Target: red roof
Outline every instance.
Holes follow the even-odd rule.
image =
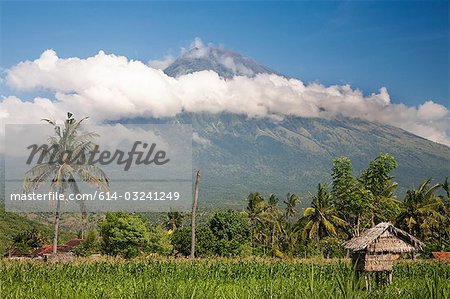
[[[450,252],[432,252],[433,257],[441,261],[446,262],[450,262]]]
[[[53,253],[53,245],[47,245],[40,249],[38,249],[36,250],[31,253],[32,256],[36,256],[40,255],[51,254]],[[58,245],[57,248],[57,252],[69,252],[72,248],[68,246],[64,245]]]
[[[63,245],[58,245],[57,248],[57,252],[67,252],[71,251],[74,247],[80,244],[85,240],[82,239],[73,239],[68,241]],[[35,256],[44,255],[53,253],[53,245],[45,245],[44,247],[36,250],[31,253],[30,255]]]

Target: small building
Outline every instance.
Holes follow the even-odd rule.
[[[370,272],[376,272],[377,282],[378,283],[383,281],[383,273],[387,274],[386,282],[391,283],[393,266],[394,261],[403,253],[414,253],[423,250],[424,244],[419,240],[406,232],[395,227],[390,223],[384,222],[364,231],[361,235],[343,243],[344,248],[353,252],[352,256],[352,260],[356,270],[360,272],[364,271],[367,274]],[[368,289],[370,289],[370,274],[366,276]]]
[[[33,251],[30,255],[32,257],[42,257],[46,258],[51,255],[53,254],[53,245],[45,245],[45,246],[39,249]],[[65,253],[69,252],[71,248],[65,245],[58,245],[57,248],[57,252],[60,253]]]
[[[438,260],[442,262],[446,262],[450,263],[450,252],[432,252],[432,256],[433,258]]]
[[[52,259],[53,256],[58,258],[59,259],[69,259],[74,257],[74,252],[73,254],[74,247],[75,247],[82,243],[84,241],[81,239],[73,239],[68,241],[63,245],[58,245],[57,248],[57,253],[55,256],[53,253],[53,245],[47,245],[41,248],[34,251],[29,255],[32,257],[38,257],[46,259]]]

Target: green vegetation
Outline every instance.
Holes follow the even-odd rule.
[[[43,226],[37,222],[15,213],[11,213],[0,210],[0,254],[5,254],[8,250],[10,248],[15,246],[14,241],[18,236],[29,230],[42,231],[48,235],[51,230],[47,227]],[[28,249],[25,250],[28,251]]]
[[[231,211],[219,211],[213,214],[207,224],[197,226],[196,231],[196,256],[202,257],[215,255],[222,256],[236,256],[250,252],[251,254],[250,241],[250,226],[246,214],[229,210]],[[172,243],[176,252],[186,256],[190,254],[191,235],[189,227],[185,227],[175,231],[172,236]]]
[[[369,293],[363,289],[364,283],[356,279],[349,263],[336,261],[305,260],[281,261],[269,259],[213,259],[189,260],[185,259],[171,260],[137,260],[125,261],[117,258],[98,261],[82,260],[70,263],[17,262],[0,261],[0,298],[165,298],[343,298],[403,298],[407,299],[426,298],[447,298],[450,294],[450,265],[427,262],[397,263],[394,270],[395,274],[393,284],[375,290]]]
[[[75,253],[79,256],[83,256],[83,257],[91,255],[100,252],[101,246],[97,231],[95,230],[90,230],[87,234],[87,235],[83,242],[76,247],[75,249]]]
[[[197,228],[197,257],[216,256],[226,257],[256,255],[282,258],[289,257],[342,257],[346,255],[340,244],[344,241],[357,235],[363,230],[383,221],[389,221],[425,242],[426,250],[422,256],[427,257],[431,251],[444,251],[450,249],[450,203],[447,178],[443,183],[432,184],[430,179],[424,182],[418,187],[408,190],[403,200],[398,200],[393,192],[398,186],[391,174],[397,165],[395,159],[387,154],[380,154],[358,177],[354,174],[351,162],[347,157],[334,158],[331,173],[332,181],[330,185],[319,184],[317,192],[305,200],[294,194],[288,193],[285,200],[281,202],[275,194],[264,195],[256,192],[249,194],[245,211],[218,211],[201,215]],[[97,253],[130,258],[142,255],[157,254],[162,256],[175,255],[189,256],[191,240],[190,227],[190,213],[170,212],[165,215],[130,214],[119,212],[96,217],[92,216],[91,232],[85,244],[77,248],[76,253],[82,257]],[[4,238],[3,253],[9,248],[15,247],[27,252],[49,239],[50,230],[44,226],[41,230],[37,224],[22,217],[24,224],[12,222],[11,216],[15,214],[1,212],[6,216],[1,220],[4,227],[8,226],[9,232]],[[301,211],[296,206],[302,201],[311,203]],[[33,232],[39,234],[39,243],[34,242]]]
[[[21,252],[25,253],[29,253],[33,250],[40,248],[47,243],[47,237],[43,232],[36,229],[32,229],[21,232],[14,236],[13,241],[13,246]]]
[[[107,213],[105,220],[100,222],[100,226],[102,238],[101,245],[101,249],[103,253],[114,256],[119,255],[128,258],[134,257],[138,255],[142,252],[146,252],[164,254],[169,254],[172,250],[168,233],[159,226],[150,228],[147,222],[140,216],[128,214],[121,212],[116,213]]]

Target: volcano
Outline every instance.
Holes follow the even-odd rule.
[[[250,58],[244,56],[234,52],[222,48],[208,47],[194,47],[193,49],[183,54],[165,69],[163,70],[168,76],[176,77],[200,71],[208,70],[216,72],[220,76],[224,78],[229,79],[235,76],[247,76],[251,77],[263,73],[276,74],[275,72],[268,68],[257,63]]]

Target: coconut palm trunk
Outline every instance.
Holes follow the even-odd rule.
[[[57,252],[58,240],[59,231],[60,213],[60,201],[58,198],[56,205],[55,217],[54,230],[53,251],[52,249],[53,254],[56,254]]]

